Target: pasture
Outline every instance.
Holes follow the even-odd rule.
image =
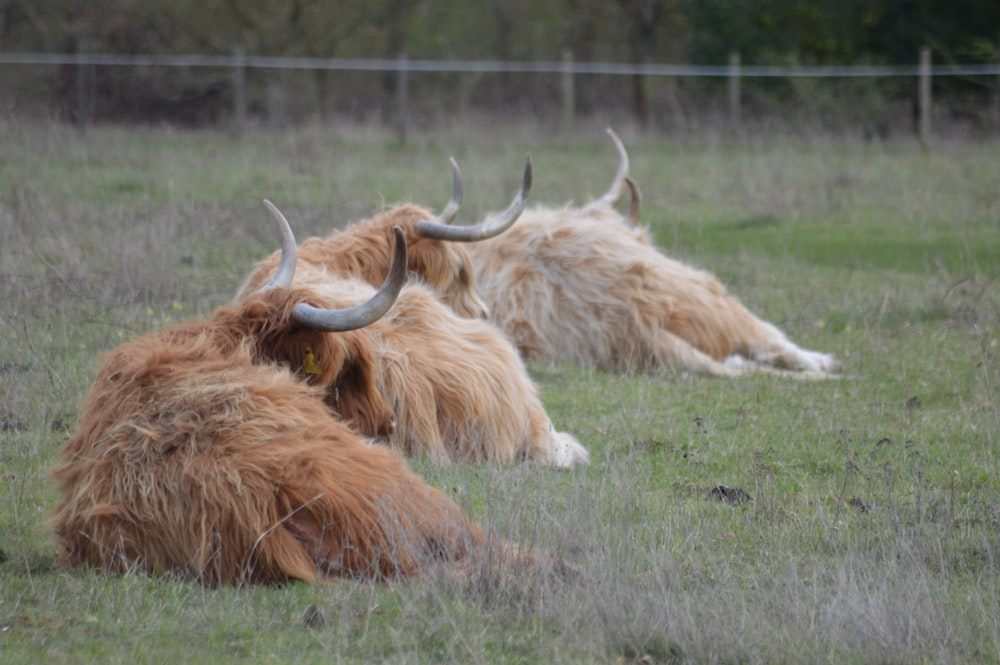
[[[277,237],[260,199],[269,198],[287,215],[299,241],[406,199],[439,210],[450,194],[449,155],[457,158],[466,182],[459,224],[504,207],[519,184],[525,152],[535,161],[531,202],[553,205],[603,193],[617,160],[600,126],[581,130],[571,139],[522,128],[461,128],[418,135],[402,146],[379,130],[363,127],[312,128],[234,137],[222,133],[5,125],[0,137],[0,662],[282,662],[717,663],[985,663],[1000,660],[1000,161],[997,141],[876,142],[810,137],[641,136],[619,127],[645,200],[642,218],[666,252],[713,272],[750,308],[805,348],[835,353],[843,364],[842,378],[817,383],[764,375],[728,380],[670,372],[626,377],[566,366],[529,365],[556,428],[574,433],[590,452],[591,466],[566,472],[532,465],[437,466],[417,458],[411,466],[483,524],[507,538],[560,553],[581,568],[579,580],[529,578],[486,567],[468,579],[422,578],[385,585],[358,583],[213,590],[168,579],[59,570],[43,521],[57,498],[48,474],[105,350],[175,320],[208,313],[231,298],[255,262],[277,248]]]

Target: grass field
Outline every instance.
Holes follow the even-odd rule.
[[[598,126],[572,140],[521,130],[435,132],[400,145],[375,129],[350,127],[232,136],[214,133],[6,125],[0,135],[0,663],[430,662],[577,663],[991,663],[1000,660],[1000,162],[998,142],[872,143],[818,138],[656,137],[622,133],[645,198],[643,217],[666,252],[714,272],[753,310],[807,348],[836,353],[844,364],[843,378],[817,383],[762,376],[730,381],[671,373],[623,377],[571,367],[530,366],[556,427],[575,433],[591,452],[592,465],[569,473],[525,465],[435,467],[420,458],[411,464],[497,534],[562,553],[584,572],[575,582],[484,575],[470,580],[417,579],[396,583],[209,590],[186,582],[56,569],[56,549],[41,525],[57,497],[48,475],[104,350],[175,320],[208,313],[231,297],[254,262],[278,246],[272,223],[259,201],[269,197],[285,212],[300,239],[368,215],[385,204],[409,199],[436,210],[451,192],[446,158],[454,154],[465,175],[464,221],[505,206],[518,186],[524,154],[531,151],[535,168],[533,202],[556,204],[603,192],[615,168],[615,153]],[[745,489],[751,500],[733,505],[712,498],[717,486]]]

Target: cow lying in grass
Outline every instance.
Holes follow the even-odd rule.
[[[475,287],[475,276],[465,246],[503,233],[513,225],[525,208],[532,181],[530,156],[526,162],[521,188],[505,211],[486,223],[474,226],[452,226],[463,197],[463,185],[457,164],[452,159],[453,189],[449,202],[438,216],[415,204],[399,204],[369,219],[354,222],[343,229],[335,229],[326,237],[311,237],[302,242],[298,249],[299,264],[325,268],[330,275],[337,277],[356,277],[377,287],[386,276],[392,257],[392,230],[396,227],[403,229],[408,248],[408,268],[410,273],[431,287],[440,299],[461,315],[470,318],[486,318],[488,312]],[[279,260],[279,253],[275,252],[258,264],[239,290],[238,298],[257,290],[268,280]]]
[[[756,317],[711,274],[667,257],[652,244],[645,230],[633,224],[638,217],[638,188],[628,177],[628,153],[609,129],[619,153],[619,169],[607,194],[581,207],[533,207],[524,212],[516,225],[504,234],[469,246],[469,253],[475,265],[480,290],[491,311],[491,320],[507,333],[525,358],[556,362],[568,361],[615,372],[647,371],[671,367],[713,375],[734,376],[757,370],[796,372],[805,377],[819,378],[839,369],[839,363],[829,354],[801,349],[773,325]],[[632,192],[632,210],[627,220],[613,208],[628,189]]]
[[[422,250],[410,252],[409,270],[424,277],[404,287],[394,308],[386,317],[361,331],[377,350],[375,368],[378,387],[396,413],[396,430],[389,438],[391,445],[411,455],[426,455],[435,461],[490,462],[531,461],[565,468],[590,462],[586,449],[571,434],[556,431],[517,351],[495,326],[478,318],[486,308],[457,308],[472,319],[463,318],[437,298],[449,303],[479,303],[466,251],[454,244],[493,236],[510,228],[524,207],[531,180],[530,160],[526,166],[522,188],[504,214],[479,227],[453,227],[431,219],[430,213],[413,205],[399,206],[375,218],[354,224],[323,239],[310,239],[300,244],[295,284],[335,297],[351,296],[357,302],[371,295],[371,284],[383,279],[388,269],[388,229],[397,224]],[[276,263],[273,256],[263,261],[246,281],[237,300],[260,285]],[[461,182],[456,168],[454,193],[443,217],[450,221],[461,198]]]
[[[139,571],[194,579],[207,585],[272,583],[350,578],[386,579],[415,574],[432,565],[463,572],[490,543],[490,537],[443,494],[412,473],[394,450],[365,443],[349,422],[392,432],[392,413],[374,386],[371,344],[361,331],[388,311],[404,282],[406,269],[405,241],[397,231],[393,266],[384,285],[369,301],[346,309],[309,288],[289,288],[295,265],[295,243],[285,223],[283,233],[286,257],[271,283],[238,304],[218,309],[211,318],[184,323],[121,345],[107,356],[83,406],[78,432],[60,449],[61,465],[53,471],[61,497],[49,522],[63,551],[59,561],[66,565],[88,564],[111,572]],[[496,542],[491,555],[523,566],[536,563],[536,554]],[[311,371],[321,357],[323,373]]]
[[[424,455],[438,463],[527,461],[560,467],[569,467],[590,462],[588,453],[572,435],[555,430],[541,402],[537,387],[531,380],[519,355],[506,338],[488,321],[462,318],[436,298],[432,290],[419,283],[405,284],[391,312],[363,330],[376,354],[376,385],[396,414],[396,426],[389,443],[409,455]],[[322,271],[311,281],[309,265],[300,265],[301,283],[318,293],[361,301],[371,296],[374,287],[357,280],[333,280]]]

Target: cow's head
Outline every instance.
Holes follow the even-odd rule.
[[[358,330],[382,317],[393,304],[406,278],[407,250],[404,234],[400,228],[393,229],[394,240],[393,259],[388,276],[379,290],[366,303],[339,309],[329,296],[310,288],[289,288],[295,273],[296,247],[294,238],[283,215],[269,202],[265,202],[282,231],[282,257],[277,272],[268,284],[233,307],[220,309],[215,315],[220,329],[238,330],[253,347],[252,352],[259,360],[285,364],[311,384],[322,386],[326,391],[326,400],[331,409],[365,435],[376,437],[388,437],[395,428],[395,415],[377,389],[375,381],[375,356],[369,338]]]
[[[511,227],[525,209],[532,182],[532,169],[530,154],[526,160],[521,188],[505,211],[485,222],[474,226],[452,225],[462,199],[462,183],[457,164],[451,159],[453,171],[453,192],[450,201],[436,219],[429,219],[425,211],[415,206],[399,206],[386,213],[387,225],[399,226],[406,231],[409,250],[409,269],[431,287],[442,301],[460,315],[469,318],[486,318],[489,313],[487,305],[482,301],[476,289],[474,268],[470,256],[460,243],[481,241],[497,236]]]

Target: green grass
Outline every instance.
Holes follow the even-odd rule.
[[[1000,163],[996,141],[874,144],[818,138],[624,137],[645,199],[643,218],[667,252],[716,273],[748,306],[806,348],[833,352],[844,361],[843,379],[814,383],[764,376],[728,381],[672,373],[623,377],[571,367],[530,366],[556,427],[575,433],[591,452],[591,467],[568,472],[522,465],[436,467],[421,458],[411,464],[479,520],[509,539],[555,550],[578,564],[584,575],[573,582],[485,575],[462,581],[430,576],[386,586],[359,583],[209,590],[187,582],[56,569],[56,550],[42,523],[57,497],[47,476],[101,356],[122,341],[185,317],[207,313],[231,297],[251,265],[278,245],[260,198],[270,198],[287,214],[300,240],[404,199],[439,208],[451,193],[447,156],[457,157],[466,180],[465,220],[505,206],[518,186],[525,152],[535,160],[534,202],[556,204],[603,192],[614,170],[614,152],[598,127],[570,139],[513,128],[508,132],[464,128],[415,136],[404,146],[371,127],[312,128],[236,138],[220,133],[95,128],[83,134],[59,126],[6,126],[0,134],[0,647],[0,662],[342,662],[667,663],[986,663],[1000,660],[1000,488]],[[752,499],[734,506],[710,498],[718,485],[745,490]]]

